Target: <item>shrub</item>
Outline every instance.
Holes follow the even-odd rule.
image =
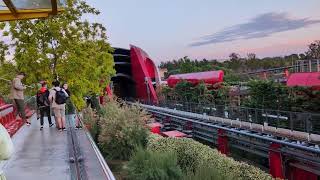
[[[220,173],[217,169],[212,166],[211,164],[206,163],[204,164],[199,166],[195,171],[196,172],[191,171],[187,171],[183,179],[186,180],[229,180],[233,179],[232,176],[228,175],[224,175]]]
[[[182,178],[182,172],[180,168],[177,164],[177,159],[176,155],[172,152],[153,152],[139,148],[138,149],[133,156],[128,165],[129,175],[129,179],[136,180],[178,180]]]
[[[272,179],[271,176],[261,170],[260,169],[242,162],[238,162],[222,154],[215,149],[213,149],[208,146],[202,144],[191,139],[181,138],[159,138],[151,137],[147,147],[149,150],[157,152],[165,152],[172,151],[176,153],[178,159],[178,163],[185,173],[189,171],[195,172],[204,164],[208,163],[212,167],[217,170],[220,175],[228,177],[230,175],[236,179],[250,179],[254,180],[267,179]]]
[[[91,135],[94,139],[97,142],[99,126],[98,125],[99,118],[96,112],[91,108],[87,108],[82,111],[83,117],[83,121],[85,125],[89,127],[89,130]]]
[[[145,125],[146,121],[150,118],[145,111],[140,108],[136,106],[129,106],[125,104],[118,103],[115,101],[110,101],[103,106],[99,124],[100,126],[100,131],[98,139],[98,143],[102,152],[107,158],[111,159],[128,160],[133,152],[135,147],[139,145],[144,146],[146,145],[148,135],[148,131]]]

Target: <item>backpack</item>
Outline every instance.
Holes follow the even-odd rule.
[[[42,106],[50,106],[50,102],[48,98],[49,94],[49,92],[47,91],[41,93],[40,91],[38,94],[38,104]]]
[[[54,89],[56,92],[55,98],[55,102],[59,105],[64,104],[66,103],[67,97],[64,91],[61,89],[58,91],[55,89]]]

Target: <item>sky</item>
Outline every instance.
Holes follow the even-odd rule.
[[[244,56],[248,53],[255,53],[260,58],[268,56],[282,56],[294,53],[304,53],[307,49],[307,45],[316,40],[320,40],[320,0],[314,0],[206,0],[150,0],[86,0],[88,4],[100,10],[101,14],[97,16],[86,16],[89,21],[102,23],[107,28],[109,41],[113,47],[129,48],[130,43],[145,50],[154,61],[158,64],[162,61],[167,61],[180,58],[186,56],[196,59],[227,59],[230,53],[234,52]]]

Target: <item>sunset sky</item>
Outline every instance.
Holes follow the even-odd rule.
[[[256,53],[258,57],[287,55],[293,53],[300,53],[305,52],[308,44],[315,40],[320,40],[320,0],[283,0],[279,1],[273,0],[204,0],[197,1],[185,0],[164,0],[160,1],[140,0],[119,0],[115,1],[105,0],[87,0],[88,3],[101,11],[100,15],[96,17],[91,16],[87,17],[90,21],[95,21],[103,24],[107,27],[110,44],[115,47],[129,48],[129,44],[133,44],[142,48],[152,57],[157,64],[162,61],[166,61],[186,56],[199,59],[205,58],[210,59],[226,59],[232,51],[244,56],[249,52]]]

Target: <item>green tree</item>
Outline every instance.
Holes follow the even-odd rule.
[[[56,78],[62,81],[68,81],[72,94],[72,100],[78,108],[82,108],[84,104],[83,96],[90,91],[96,93],[100,93],[102,89],[110,80],[111,76],[115,73],[113,57],[111,53],[112,49],[107,41],[106,29],[103,25],[96,23],[90,23],[82,18],[84,14],[98,15],[99,11],[94,8],[89,6],[84,0],[69,0],[65,11],[59,15],[45,19],[14,21],[7,24],[9,29],[7,34],[13,39],[11,46],[15,49],[13,63],[16,70],[27,72],[26,84],[32,84],[42,80],[48,80],[49,82]]]
[[[247,59],[250,60],[256,60],[256,58],[257,58],[255,53],[248,53],[247,55]]]
[[[311,59],[320,59],[320,40],[317,40],[315,41],[308,46],[309,49],[308,50],[306,53],[308,58]]]
[[[4,62],[5,62],[5,58],[8,53],[8,45],[7,45],[2,41],[0,41],[0,65],[1,67]]]

